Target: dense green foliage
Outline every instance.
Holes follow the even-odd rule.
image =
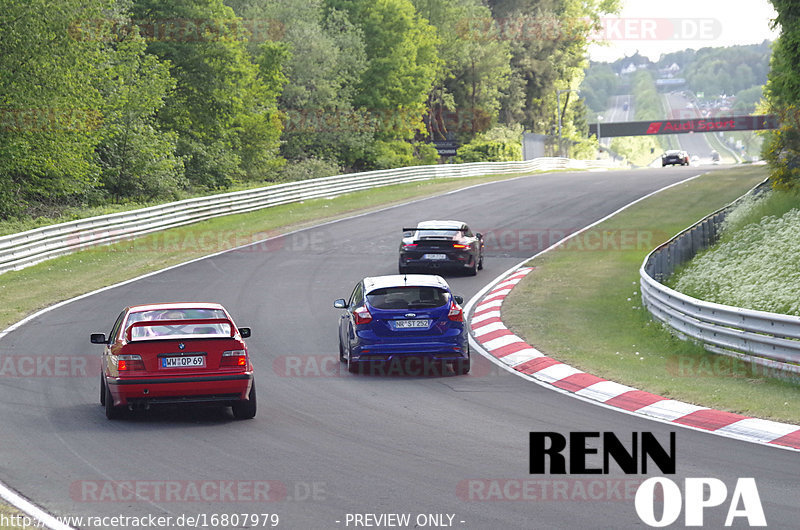
[[[617,0],[177,0],[0,0],[0,216],[6,218],[56,215],[68,208],[116,203],[168,200],[191,193],[340,172],[442,162],[431,140],[455,141],[465,147],[460,159],[480,160],[520,158],[513,139],[488,137],[486,131],[510,130],[554,134],[559,116],[566,144],[577,154],[586,129],[584,104],[574,94],[583,76],[589,34],[601,15],[617,10]],[[561,109],[556,109],[556,91],[561,92]]]
[[[516,127],[498,126],[477,135],[468,143],[461,147],[455,161],[459,163],[490,161],[517,161],[522,159],[522,125]]]
[[[581,95],[584,99],[589,109],[598,114],[603,112],[608,108],[609,98],[618,93],[620,84],[620,77],[615,71],[609,63],[598,63],[592,62],[587,69],[585,77],[580,87]]]
[[[697,51],[684,65],[681,72],[687,81],[687,85],[692,91],[702,93],[707,97],[715,97],[723,95],[737,95],[744,90],[762,86],[766,83],[771,51],[769,43],[765,42],[757,45],[746,45],[717,48],[703,48]],[[668,66],[663,59],[657,64]]]
[[[798,101],[800,101],[800,9],[795,1],[787,0],[771,0],[778,14],[775,24],[781,28],[781,34],[774,45],[769,78],[765,91],[769,111],[778,115],[781,122],[781,127],[769,133],[763,145],[763,156],[773,168],[771,179],[776,187],[784,189],[800,189],[800,116],[798,116]]]
[[[48,0],[6,0],[0,12],[0,111],[3,115],[0,130],[0,217],[22,213],[28,203],[35,202],[44,208],[89,192],[99,184],[100,172],[93,160],[93,153],[100,136],[98,130],[102,123],[98,102],[105,51],[99,42],[80,43],[70,35],[71,23],[75,18],[91,18],[100,16],[102,5],[78,0],[64,0],[59,10],[53,10]]]

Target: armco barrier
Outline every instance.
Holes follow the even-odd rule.
[[[736,204],[734,203],[710,215],[657,248],[648,255],[640,269],[640,280],[643,303],[654,317],[682,335],[698,340],[711,351],[736,357],[772,369],[794,374],[800,374],[800,317],[747,309],[708,302],[691,297],[667,287],[663,282],[674,272],[677,267],[691,259],[698,251],[706,248],[718,240],[721,223]],[[750,192],[756,193],[765,188],[767,184],[763,183]]]
[[[16,234],[0,237],[0,273],[20,269],[51,258],[94,246],[111,243],[224,215],[248,212],[268,207],[316,198],[327,197],[382,186],[439,178],[456,178],[495,174],[521,173],[538,170],[606,168],[613,166],[609,161],[580,161],[563,158],[540,158],[522,162],[494,162],[410,167],[334,176],[281,184],[255,189],[179,201],[132,211],[89,218],[35,229]]]

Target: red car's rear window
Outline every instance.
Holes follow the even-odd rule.
[[[125,327],[126,328],[137,322],[167,320],[173,321],[180,320],[189,320],[186,325],[177,325],[173,324],[161,326],[157,325],[149,325],[145,327],[135,327],[132,331],[132,339],[140,338],[195,335],[230,336],[231,332],[230,325],[223,323],[198,323],[197,320],[210,319],[224,319],[228,318],[224,311],[217,309],[169,309],[165,310],[156,310],[133,312],[129,314]]]

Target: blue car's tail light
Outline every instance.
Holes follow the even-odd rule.
[[[448,314],[449,320],[457,322],[463,322],[463,310],[454,300],[451,304]]]
[[[372,316],[369,311],[364,305],[354,310],[353,313],[355,320],[355,325],[369,324],[372,320]]]

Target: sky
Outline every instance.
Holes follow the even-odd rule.
[[[604,46],[594,45],[589,48],[590,58],[595,61],[612,61],[638,53],[657,61],[661,54],[685,49],[759,43],[765,40],[774,40],[779,32],[770,29],[770,22],[776,15],[770,0],[622,0],[620,16],[604,17],[604,28],[599,36],[607,39],[610,43]]]

